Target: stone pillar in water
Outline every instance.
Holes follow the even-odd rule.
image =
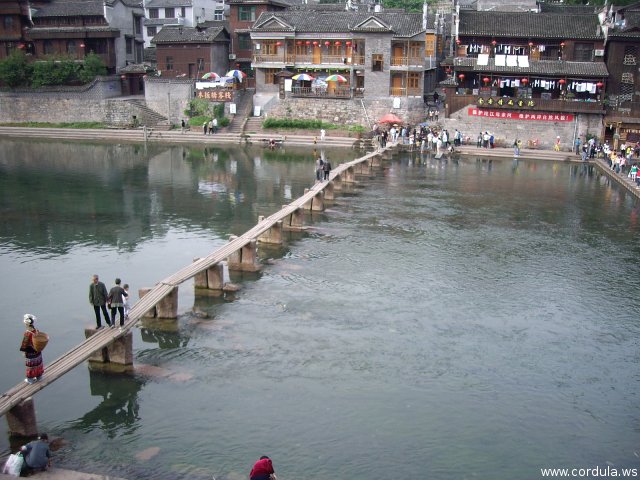
[[[30,437],[34,437],[38,435],[38,431],[37,426],[35,410],[33,399],[30,397],[14,407],[6,413],[9,432],[10,436]]]
[[[262,243],[275,244],[283,244],[283,238],[282,234],[283,228],[283,224],[282,220],[279,220],[264,233],[258,237],[258,242]],[[264,216],[259,216],[259,223],[264,221]]]

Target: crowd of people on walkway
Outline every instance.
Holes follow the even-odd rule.
[[[433,126],[429,126],[425,123],[412,127],[408,125],[402,126],[394,125],[387,129],[376,125],[373,128],[374,141],[377,145],[378,150],[385,148],[388,143],[408,145],[410,151],[419,150],[420,152],[433,151],[437,154],[445,151],[449,152],[453,152],[455,147],[461,146],[465,142],[465,137],[457,128],[452,135],[448,130]]]

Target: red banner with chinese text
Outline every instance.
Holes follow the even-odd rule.
[[[478,109],[480,108],[468,107],[468,116],[478,116],[498,119],[515,120],[537,121],[556,122],[569,122],[574,121],[574,114],[556,113],[530,112],[517,112],[500,110]]]

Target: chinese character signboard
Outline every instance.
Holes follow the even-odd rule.
[[[205,89],[197,90],[196,93],[197,98],[205,99],[214,101],[225,102],[233,100],[233,91],[229,90]]]
[[[498,119],[513,120],[540,121],[549,122],[570,122],[574,121],[574,114],[556,113],[530,112],[521,112],[485,109],[481,109],[473,107],[468,107],[468,115],[471,116],[485,117]]]
[[[535,100],[531,99],[521,98],[523,99],[517,98],[502,97],[496,98],[484,98],[480,97],[477,101],[477,105],[483,107],[487,106],[492,107],[520,108],[532,108],[536,106]]]

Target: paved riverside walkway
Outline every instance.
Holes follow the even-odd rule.
[[[41,472],[35,473],[29,477],[38,480],[126,480],[122,478],[105,475],[93,474],[73,471],[52,467],[51,469],[45,472]],[[15,479],[16,477],[4,474],[0,474],[0,480],[4,480]]]

